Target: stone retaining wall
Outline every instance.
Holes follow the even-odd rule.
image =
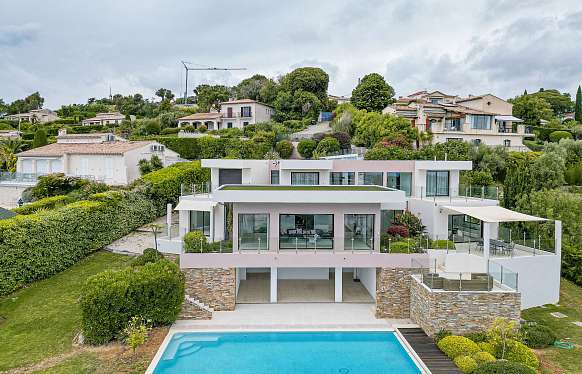
[[[236,297],[236,268],[192,268],[183,270],[186,279],[185,294],[203,303],[217,311],[231,311],[235,309]]]
[[[410,294],[411,269],[401,268],[377,268],[376,273],[376,318],[392,318],[397,319],[406,318],[410,318]]]
[[[430,290],[419,281],[411,278],[410,287],[410,318],[422,328],[430,337],[442,330],[448,330],[455,334],[465,334],[471,332],[486,330],[496,318],[505,318],[519,322],[521,306],[521,296],[519,292],[511,292],[439,291]]]

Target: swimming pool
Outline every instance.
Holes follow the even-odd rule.
[[[172,336],[153,372],[157,374],[189,373],[204,374],[234,373],[239,374],[275,374],[298,373],[360,374],[391,373],[405,374],[421,372],[393,332],[383,331],[361,332],[337,332],[223,332],[201,333],[195,332],[176,333]]]

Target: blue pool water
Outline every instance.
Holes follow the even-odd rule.
[[[165,350],[154,372],[156,374],[188,373],[197,374],[218,374],[222,373],[245,374],[278,374],[295,373],[332,374],[421,373],[392,332],[251,332],[249,333],[175,333]]]

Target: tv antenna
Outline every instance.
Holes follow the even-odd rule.
[[[245,68],[226,68],[212,67],[197,65],[201,67],[192,67],[193,63],[186,61],[181,61],[185,69],[185,81],[184,100],[184,104],[188,103],[187,102],[188,92],[188,77],[189,71],[222,71],[243,70],[248,70]]]

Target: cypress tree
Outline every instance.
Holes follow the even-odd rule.
[[[525,89],[523,95],[524,96],[528,95],[527,89]]]
[[[40,147],[48,144],[47,135],[46,131],[44,129],[40,129],[35,132],[35,133],[32,146],[34,148]]]
[[[575,120],[580,123],[582,123],[582,91],[580,85],[579,86],[576,94],[575,109]]]

